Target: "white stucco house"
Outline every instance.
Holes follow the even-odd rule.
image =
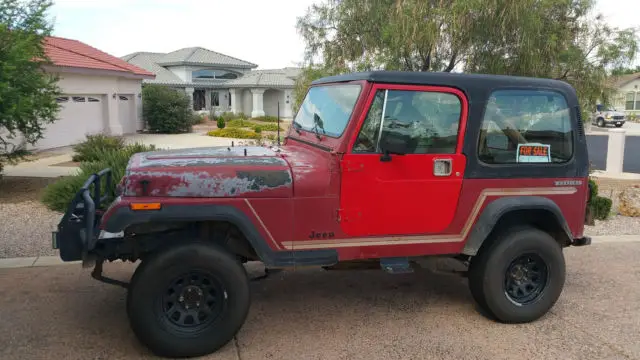
[[[145,79],[144,83],[160,84],[183,90],[191,96],[194,111],[212,110],[216,113],[227,112],[242,113],[252,117],[265,116],[278,116],[278,107],[280,118],[287,119],[292,117],[292,95],[295,79],[299,72],[299,68],[289,68],[266,70],[254,70],[259,66],[250,62],[199,47],[182,48],[169,53],[136,52],[122,57],[125,61],[154,73],[157,76],[153,79]]]
[[[10,140],[13,146],[25,146],[29,150],[43,150],[68,146],[81,142],[90,134],[101,133],[115,135],[131,134],[143,128],[141,116],[141,88],[143,79],[154,79],[154,74],[76,40],[57,37],[46,37],[44,46],[45,52],[52,64],[44,67],[44,71],[59,76],[58,85],[63,93],[56,100],[61,105],[56,122],[45,125],[44,137],[34,145],[26,144],[20,136]]]
[[[638,117],[640,117],[640,73],[635,73],[617,77],[613,79],[617,92],[613,99],[613,105],[618,111],[623,111],[628,115],[634,114]]]

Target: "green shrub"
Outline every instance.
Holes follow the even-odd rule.
[[[125,145],[124,138],[99,134],[97,135],[88,135],[85,141],[72,147],[75,153],[72,157],[72,160],[76,162],[91,161],[99,160],[100,154],[104,151],[117,150],[122,149]]]
[[[247,115],[242,112],[240,112],[236,114],[235,117],[236,118],[245,120],[249,118]]]
[[[256,134],[261,134],[262,132],[262,127],[260,126],[254,126],[253,128]]]
[[[191,108],[189,96],[183,92],[160,85],[154,84],[147,84],[142,88],[143,108],[143,117],[149,131],[159,133],[181,133],[191,131],[193,123],[193,114]]]
[[[595,219],[602,220],[606,220],[609,216],[611,211],[612,205],[612,201],[610,198],[599,196],[595,196],[592,200],[590,205],[592,213]]]
[[[261,117],[256,117],[251,119],[254,120],[264,122],[277,122],[278,120],[278,118],[274,116],[259,116]]]
[[[598,186],[596,182],[593,179],[589,178],[589,182],[591,190],[590,193],[590,197],[588,197],[592,200],[597,197],[598,193]]]
[[[192,124],[202,124],[206,121],[207,117],[208,116],[204,114],[194,113],[192,116]]]
[[[256,133],[255,131],[242,129],[238,128],[233,128],[229,127],[231,128],[220,129],[209,131],[207,134],[214,137],[221,137],[243,139],[259,139],[261,138],[260,134]]]
[[[119,181],[124,175],[126,167],[131,156],[136,153],[156,150],[154,145],[135,144],[127,145],[122,148],[117,150],[111,149],[104,149],[96,151],[96,155],[99,156],[99,160],[82,162],[79,167],[79,171],[76,175],[65,177],[46,187],[41,200],[49,210],[65,212],[73,198],[91,174],[97,173],[105,168],[111,168],[113,185]],[[103,204],[103,207],[108,206],[115,196],[115,186],[112,186],[111,191],[108,195],[108,200]],[[101,191],[103,194],[106,189],[106,184],[103,182]]]
[[[219,117],[217,120],[217,126],[220,130],[221,129],[225,128],[226,124],[225,123],[225,119],[223,117]]]
[[[234,128],[244,128],[242,127],[248,128],[252,128],[254,124],[246,120],[237,118],[239,119],[233,119],[227,122],[227,126]]]

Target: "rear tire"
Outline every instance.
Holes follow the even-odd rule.
[[[191,357],[207,355],[214,352],[229,342],[237,333],[245,321],[250,305],[250,294],[248,278],[244,267],[230,254],[219,246],[211,243],[190,242],[166,249],[149,257],[136,270],[132,279],[127,298],[127,311],[131,327],[138,339],[156,355],[166,357]]]
[[[549,234],[534,228],[527,227],[505,232],[494,239],[472,259],[469,269],[469,287],[473,297],[482,309],[501,323],[524,323],[534,321],[546,314],[554,306],[562,291],[565,280],[565,262],[561,247]]]

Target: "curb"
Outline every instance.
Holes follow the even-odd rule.
[[[64,262],[62,261],[59,256],[39,256],[35,257],[0,258],[0,269],[28,268],[31,267],[44,267],[66,265],[80,265],[82,261]],[[592,236],[592,245],[614,243],[625,243],[640,242],[640,235],[605,235],[603,236]]]

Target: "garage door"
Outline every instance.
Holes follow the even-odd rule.
[[[35,146],[39,149],[47,149],[71,145],[83,141],[87,134],[95,134],[103,132],[105,128],[104,113],[103,109],[105,105],[104,100],[102,95],[64,95],[57,98],[60,108],[57,121],[51,124],[47,124],[44,136]]]
[[[120,94],[118,99],[119,111],[119,120],[125,134],[130,134],[135,133],[137,129],[137,125],[135,120],[134,111],[134,106],[133,95],[124,95]]]

